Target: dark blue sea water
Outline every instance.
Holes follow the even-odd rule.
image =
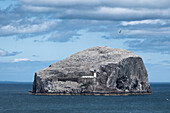
[[[1,83],[0,86],[0,113],[170,113],[170,83],[152,83],[151,86],[153,94],[151,95],[129,96],[40,96],[28,95],[28,91],[32,89],[32,85],[27,83],[23,84],[14,84],[16,83],[11,84],[7,84]]]

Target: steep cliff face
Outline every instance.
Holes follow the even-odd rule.
[[[77,53],[61,61],[55,63],[46,68],[35,73],[34,81],[33,86],[33,93],[52,93],[73,94],[94,93],[103,94],[108,93],[106,94],[115,93],[151,93],[151,89],[148,80],[148,75],[142,59],[141,57],[129,51],[120,49],[113,49],[113,48],[97,46],[97,47],[90,48],[83,51]],[[97,77],[94,77],[94,73],[96,73]]]

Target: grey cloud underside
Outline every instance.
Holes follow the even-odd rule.
[[[62,19],[82,19],[97,20],[101,20],[120,21],[124,21],[135,20],[154,19],[168,19],[170,18],[170,14],[167,12],[170,12],[170,10],[169,8],[163,9],[159,9],[141,8],[134,8],[116,7],[98,6],[88,6],[82,7],[78,6],[77,8],[75,7],[68,7],[62,6],[58,7],[40,6],[28,5],[24,5],[18,8],[22,9],[23,13],[34,13],[38,14],[45,13],[49,13],[54,15],[54,17]]]
[[[115,30],[109,31],[109,34],[107,35],[103,35],[102,38],[109,39],[126,39],[130,41],[126,41],[124,44],[129,47],[129,50],[138,51],[153,52],[157,52],[166,54],[170,54],[170,32],[169,21],[167,20],[160,20],[165,24],[158,23],[160,24],[142,24],[122,26],[119,26],[119,29],[123,30],[122,31],[121,33],[117,33],[119,32]],[[110,26],[109,28],[111,29]],[[107,32],[106,30],[105,32]]]
[[[73,39],[73,37],[77,38],[81,35],[76,33],[78,32],[74,31],[70,31],[68,32],[63,32],[53,33],[49,39],[48,38],[49,41],[58,42],[66,42],[70,40],[71,39]]]
[[[152,53],[155,52],[166,54],[170,54],[170,38],[169,34],[168,36],[162,36],[164,35],[159,36],[153,35],[145,35],[141,36],[137,35],[129,36],[120,37],[122,36],[115,37],[111,35],[112,36],[104,36],[101,38],[110,39],[130,39],[129,41],[125,41],[124,44],[125,45],[130,49],[128,50],[135,51],[150,52]]]
[[[168,0],[162,0],[161,2],[158,0],[137,0],[139,1],[131,0],[122,1],[118,0],[88,0],[84,1],[80,0],[40,0],[36,1],[32,0],[19,0],[26,4],[42,6],[58,6],[62,7],[67,6],[74,7],[85,6],[83,7],[91,6],[95,6],[97,7],[101,6],[114,7],[131,7],[135,8],[135,7],[139,8],[143,7],[148,8],[165,8],[169,7],[170,1]]]
[[[128,0],[124,1],[116,0],[105,0],[107,1],[97,0],[92,1],[88,0],[87,1],[77,0],[41,0],[37,1],[29,0],[20,0],[21,4],[17,6],[14,10],[20,13],[35,14],[33,13],[40,14],[52,14],[53,16],[54,17],[63,19],[82,19],[103,20],[109,20],[113,21],[128,20],[134,20],[155,19],[168,19],[170,18],[170,14],[167,12],[170,12],[170,8],[168,4],[170,4],[169,0],[164,0],[160,2],[157,0],[149,0],[151,1],[143,0],[136,1],[134,0]]]
[[[159,39],[147,39],[143,41],[137,40],[130,41],[126,41],[125,44],[127,44],[130,49],[131,50],[138,51],[153,52],[160,52],[164,54],[170,54],[170,39],[166,38],[160,38],[162,39],[157,38]]]

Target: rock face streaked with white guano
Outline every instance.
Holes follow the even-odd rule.
[[[46,68],[35,73],[34,81],[33,86],[33,93],[44,93],[79,94],[112,94],[117,93],[115,94],[124,93],[151,93],[151,89],[148,80],[148,75],[142,59],[141,57],[133,53],[133,52],[121,49],[115,49],[107,47],[97,46],[98,47],[89,48],[83,51],[76,53],[65,59],[61,61],[55,63]],[[93,77],[94,73],[95,69],[98,77]]]

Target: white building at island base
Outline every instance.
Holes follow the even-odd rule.
[[[83,76],[80,78],[96,78],[97,77],[96,70],[94,70],[93,76]]]

